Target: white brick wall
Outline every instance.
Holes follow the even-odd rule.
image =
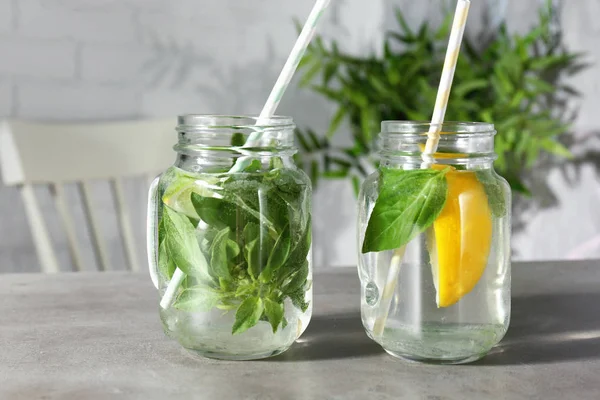
[[[91,84],[38,83],[21,83],[17,88],[17,99],[19,106],[17,116],[25,118],[34,115],[36,119],[47,120],[100,120],[134,118],[139,115],[139,95],[135,91],[117,86],[98,86]]]
[[[59,0],[19,0],[19,10],[18,31],[19,35],[38,37],[64,39],[70,39],[74,41],[109,43],[134,43],[136,39],[133,16],[133,12],[126,10],[106,10],[101,7],[93,9],[77,7],[73,2],[66,2]]]
[[[163,10],[167,8],[170,1],[166,0],[44,0],[44,2],[69,10],[84,11],[99,11],[103,12],[110,11],[122,12],[125,11],[148,10]],[[181,2],[181,0],[176,0],[177,2]]]
[[[0,118],[10,115],[12,110],[12,85],[10,81],[6,80],[0,80]]]
[[[40,39],[41,38],[27,38],[11,36],[0,37],[0,52],[3,56],[0,65],[0,74],[13,76],[39,78],[37,77],[50,78],[68,79],[73,78],[75,71],[75,45],[69,41]]]
[[[0,34],[6,33],[10,31],[12,27],[12,15],[13,17],[12,8],[12,3],[8,1],[3,1],[5,2],[0,2]]]
[[[34,120],[104,120],[153,116],[172,116],[184,112],[254,113],[259,111],[296,37],[292,17],[306,18],[313,1],[275,0],[244,2],[237,0],[0,0],[0,115]],[[32,271],[38,268],[22,205],[16,189],[0,187],[0,271]],[[361,1],[339,0],[331,6],[332,12],[323,32],[344,38],[345,47],[357,51],[372,48],[381,30],[381,0],[365,10]],[[293,114],[299,122],[325,128],[331,107],[320,98],[292,88],[280,108],[281,113]],[[39,189],[40,203],[59,253],[60,262],[68,265],[68,254],[53,203],[46,190]],[[128,185],[138,243],[143,244],[143,222],[145,190],[141,184]],[[104,227],[114,264],[123,264],[122,248],[115,224],[111,223]],[[114,221],[114,209],[105,189],[94,199],[102,221]],[[78,196],[71,192],[70,197],[76,220],[83,223]],[[93,258],[86,252],[84,256],[93,267]]]
[[[251,113],[258,112],[296,36],[292,18],[304,19],[311,7],[313,0],[0,0],[0,116],[52,120],[100,120],[173,115],[186,112]],[[400,4],[414,27],[425,17],[435,25],[441,18],[440,6],[454,7],[454,0],[334,0],[320,32],[340,40],[342,48],[361,54],[378,50],[384,30],[396,27],[391,9]],[[315,234],[318,244],[315,254],[320,264],[350,264],[354,262],[353,205],[350,195],[342,215],[335,216],[327,206],[331,196],[327,190],[316,196]],[[35,259],[22,208],[14,204],[20,200],[14,189],[0,188],[0,270],[31,270]],[[569,251],[569,247],[596,232],[591,225],[570,233],[570,241],[553,246],[551,255],[540,248],[544,235],[559,235],[564,210],[576,210],[567,206],[532,212],[532,222],[515,241],[522,258],[560,257]],[[589,62],[596,63],[600,60],[600,29],[593,19],[600,11],[599,0],[577,0],[577,6],[564,7],[563,14],[566,40],[571,49],[589,52]],[[299,124],[321,129],[327,126],[332,107],[319,96],[292,87],[281,104],[280,113],[293,115]],[[586,132],[600,128],[596,117],[600,96],[600,75],[595,68],[572,82],[584,95],[577,128]],[[507,17],[512,29],[524,30],[534,21],[537,1],[508,0]],[[561,192],[560,201],[570,204],[575,198],[561,195],[572,192],[590,201],[599,197],[583,188],[599,186],[593,174],[587,170],[575,191],[557,174],[551,174],[553,187]],[[473,3],[470,25],[471,34],[483,28],[484,2]],[[99,197],[100,207],[107,220],[114,217],[108,198]],[[113,244],[119,241],[115,229],[107,229],[108,240]],[[41,205],[51,214],[55,208],[47,196]],[[142,218],[140,214],[137,233],[139,242],[143,241]],[[341,189],[351,192],[341,183],[332,189],[338,194]],[[67,252],[61,240],[61,260]],[[600,216],[587,219],[595,223]],[[55,215],[49,215],[50,221],[56,221]],[[122,251],[115,244],[114,253]],[[145,196],[136,192],[137,199]]]
[[[584,7],[564,7],[563,14],[563,24],[573,28],[564,30],[565,39],[572,51],[587,53],[586,60],[592,67],[572,80],[572,84],[583,94],[582,98],[579,102],[580,108],[576,127],[584,132],[600,128],[600,121],[598,117],[598,110],[600,106],[600,77],[598,71],[598,66],[600,62],[600,48],[597,44],[600,40],[600,27],[595,20],[596,16],[600,14],[600,1],[587,1],[588,5]]]
[[[139,46],[123,46],[90,44],[83,46],[80,56],[81,58],[81,80],[100,83],[117,83],[129,86],[136,86],[144,83],[144,71],[147,66],[153,59],[154,52],[148,48],[143,48]]]
[[[162,90],[144,91],[141,95],[141,114],[146,116],[151,115],[151,116],[170,117],[181,114],[192,113],[202,110],[203,113],[219,113],[228,111],[219,111],[227,108],[223,105],[221,105],[214,99],[210,99],[205,96],[200,96],[197,91],[187,90],[168,90],[164,89]]]

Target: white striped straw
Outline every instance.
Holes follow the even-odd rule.
[[[422,155],[424,163],[422,164],[422,168],[427,168],[431,165],[432,156],[437,150],[440,138],[440,134],[444,120],[453,81],[462,41],[464,34],[470,6],[470,0],[459,0],[457,6],[450,37],[441,78],[439,86],[435,105],[427,140],[424,151]]]
[[[427,142],[422,157],[424,161],[420,168],[428,168],[432,161],[432,156],[437,150],[442,126],[444,119],[456,67],[467,20],[470,4],[470,0],[458,0],[444,65],[435,105]],[[404,254],[404,247],[395,251],[393,256],[381,299],[379,312],[373,327],[373,335],[380,338],[383,334],[395,290],[397,279]]]
[[[289,56],[257,120],[256,125],[265,124],[274,114],[307,48],[315,33],[319,21],[323,13],[330,3],[330,0],[317,0]],[[177,268],[161,300],[160,305],[163,309],[168,309],[172,304],[178,289],[186,275],[178,268]],[[249,147],[255,146],[261,140],[261,131],[256,129],[248,138],[244,146]],[[239,157],[229,173],[241,172],[248,161],[248,157]]]

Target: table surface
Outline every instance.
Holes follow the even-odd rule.
[[[329,270],[317,273],[315,279],[315,310],[311,324],[299,342],[283,355],[263,361],[233,362],[193,358],[162,333],[157,312],[158,296],[147,275],[122,273],[71,273],[59,275],[24,274],[0,275],[0,399],[225,399],[485,399],[489,398],[524,399],[599,399],[600,393],[600,261],[574,262],[518,263],[513,266],[513,310],[511,326],[505,339],[490,355],[475,364],[460,366],[442,366],[411,363],[392,358],[366,336],[361,325],[359,309],[359,283],[355,269]]]

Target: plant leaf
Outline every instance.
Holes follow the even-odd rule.
[[[457,85],[452,90],[455,96],[461,98],[473,91],[481,89],[487,89],[490,85],[489,81],[484,79],[474,79],[476,80],[466,81],[461,83]]]
[[[228,238],[231,228],[227,227],[220,231],[213,240],[210,250],[211,257],[210,260],[210,267],[211,275],[216,278],[231,279],[228,267],[228,261],[227,252]]]
[[[237,242],[231,239],[228,239],[227,242],[226,248],[227,254],[227,258],[231,260],[235,258],[240,254],[241,250]]]
[[[507,208],[506,199],[503,186],[493,171],[494,170],[484,170],[476,172],[477,179],[482,183],[488,199],[489,206],[493,216],[497,218],[503,218],[507,213]]]
[[[196,277],[202,281],[208,282],[212,281],[209,271],[209,267],[205,257],[202,253],[196,237],[194,226],[185,215],[180,214],[165,205],[163,209],[163,217],[164,221],[166,249],[169,257],[175,264],[179,268],[187,275]]]
[[[381,170],[381,183],[379,195],[369,220],[362,248],[362,253],[385,251],[400,248],[431,226],[442,210],[446,200],[447,192],[447,185],[445,177],[446,170],[442,171],[430,170],[414,170],[408,171],[386,168]]]
[[[301,235],[296,239],[294,248],[290,254],[288,258],[286,267],[287,272],[290,272],[286,276],[290,275],[294,272],[294,268],[298,268],[299,265],[302,269],[304,263],[307,259],[311,247],[312,239],[312,232],[311,217],[309,216],[303,231]],[[287,265],[291,265],[292,268],[288,267]]]
[[[306,295],[306,294],[304,290],[298,290],[298,291],[288,294],[288,296],[292,302],[293,305],[304,313],[305,312],[306,312],[309,306],[309,303],[305,301]]]
[[[286,286],[284,292],[290,294],[288,293],[293,293],[299,290],[303,289],[306,284],[309,273],[309,265],[308,261],[305,261],[301,268],[295,273],[290,281]]]
[[[361,185],[360,180],[357,176],[353,176],[352,179],[353,191],[356,197],[358,198],[360,191],[360,187]]]
[[[231,140],[231,145],[234,147],[240,147],[244,145],[246,141],[244,136],[243,133],[239,132],[237,132],[233,134]]]
[[[573,154],[566,147],[557,141],[548,138],[541,141],[540,146],[544,149],[549,152],[568,159],[573,159]]]
[[[310,175],[312,183],[315,187],[317,186],[319,174],[319,164],[317,160],[312,160],[310,165]]]
[[[262,169],[262,164],[259,160],[255,159],[253,159],[250,163],[249,165],[244,168],[244,172],[251,173],[259,171]]]
[[[296,136],[300,145],[301,149],[305,152],[309,152],[313,149],[311,147],[308,143],[301,130],[298,129],[294,132],[296,132]]]
[[[166,242],[163,240],[159,246],[158,263],[158,271],[163,278],[164,279],[168,280],[172,277],[176,267],[172,259],[168,255],[166,246]]]
[[[300,81],[299,85],[300,87],[304,87],[310,84],[310,83],[319,72],[321,70],[321,66],[320,62],[317,62],[311,66],[304,74]]]
[[[272,327],[274,333],[276,333],[279,325],[281,324],[284,316],[284,307],[283,303],[276,302],[268,298],[264,298],[264,310],[267,317]]]
[[[340,106],[336,112],[332,119],[328,130],[326,134],[326,138],[331,138],[335,134],[344,118],[346,115],[346,109],[342,106]]]
[[[256,325],[259,321],[264,309],[263,301],[258,297],[249,297],[241,303],[236,312],[235,319],[232,329],[232,333],[233,335],[242,333]]]
[[[199,285],[184,289],[180,295],[177,298],[173,305],[177,309],[188,312],[208,312],[218,304],[221,296],[217,291],[206,286]]]
[[[263,226],[253,223],[248,223],[244,229],[243,234],[245,244],[244,249],[244,256],[248,264],[248,270],[253,279],[257,279],[262,271],[266,266],[269,253],[273,247],[274,241],[271,237],[268,230]]]
[[[212,197],[205,197],[195,193],[191,193],[191,202],[196,212],[205,223],[215,228],[220,229],[226,226],[235,226],[235,221],[236,217],[234,208],[229,204],[220,199]]]
[[[281,268],[289,256],[291,247],[290,228],[288,223],[283,229],[275,244],[267,261],[266,268],[260,273],[262,282],[269,282],[272,278],[275,272],[280,268]]]
[[[244,254],[246,261],[248,265],[248,271],[251,277],[254,279],[258,278],[262,270],[261,254],[260,247],[260,243],[258,238],[246,243],[244,250]]]
[[[309,129],[308,128],[307,133],[312,143],[314,149],[321,149],[322,147],[322,145],[317,136],[314,130]]]

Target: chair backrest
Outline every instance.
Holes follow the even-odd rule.
[[[49,185],[69,243],[69,248],[75,270],[83,270],[80,247],[70,210],[65,201],[63,184],[76,183],[82,198],[82,204],[90,231],[94,252],[99,270],[111,269],[106,243],[100,229],[89,186],[90,180],[106,180],[110,182],[128,266],[132,270],[142,270],[135,248],[129,211],[125,200],[122,177],[152,177],[167,168],[174,161],[174,154],[171,149],[176,139],[174,135],[175,119],[153,120],[72,124],[39,123],[11,120],[0,121],[0,167],[4,184],[8,186],[17,186],[21,194],[37,254],[44,273],[56,273],[60,270],[48,231],[33,188],[36,184]]]

